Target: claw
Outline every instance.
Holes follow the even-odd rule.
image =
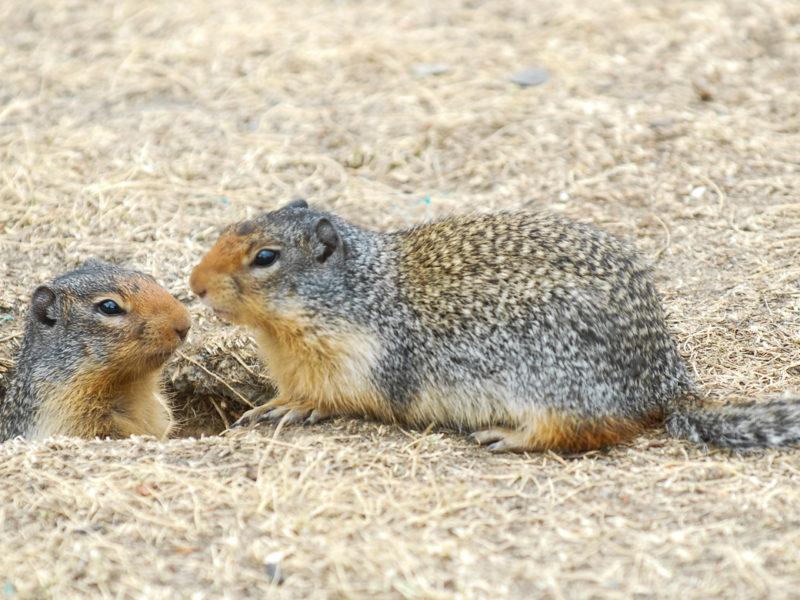
[[[296,424],[311,425],[319,422],[328,418],[328,414],[316,409],[309,410],[305,409],[292,408],[288,405],[282,404],[275,406],[271,402],[247,411],[240,418],[230,425],[230,429],[242,427],[251,427],[267,421],[277,424],[286,425]]]
[[[267,405],[258,406],[244,413],[240,418],[230,425],[230,429],[241,427],[250,427],[267,420],[272,420],[272,414],[276,408],[271,406]]]
[[[229,427],[229,429],[239,428],[244,427],[248,427],[251,425],[250,418],[244,415],[232,423]]]
[[[469,437],[480,445],[485,445],[490,452],[521,452],[534,449],[528,437],[525,433],[516,430],[501,428],[494,428],[473,432]]]
[[[254,425],[262,423],[266,421],[277,422],[275,421],[280,420],[276,416],[276,408],[271,408],[259,414],[254,416],[253,423]]]
[[[492,452],[502,452],[508,449],[506,446],[505,440],[498,440],[498,441],[491,443],[487,445],[487,449]]]
[[[487,430],[475,431],[469,435],[469,439],[473,440],[479,445],[486,445],[490,447],[502,441],[504,437],[501,431],[488,429]]]
[[[290,409],[284,413],[282,417],[279,419],[282,424],[290,425],[294,424],[303,423],[307,418],[310,413],[307,411],[295,409]]]
[[[330,416],[316,409],[311,411],[311,412],[303,422],[304,425],[312,425],[327,419]]]

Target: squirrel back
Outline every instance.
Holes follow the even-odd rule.
[[[136,434],[149,434],[164,439],[173,425],[171,412],[161,393],[159,377],[162,367],[185,338],[191,325],[187,309],[148,275],[89,259],[79,268],[38,287],[33,293],[17,364],[17,372],[0,407],[0,441],[19,436],[35,440],[57,434],[86,438],[103,437],[121,438]]]
[[[746,408],[749,420],[704,406],[671,337],[649,271],[633,249],[608,233],[556,217],[524,211],[450,218],[395,233],[372,233],[298,201],[280,210],[228,227],[191,275],[191,286],[221,317],[252,328],[279,391],[277,399],[244,415],[242,423],[288,415],[291,420],[322,418],[332,414],[362,415],[423,427],[433,423],[473,432],[476,439],[496,449],[519,450],[539,449],[582,450],[612,445],[662,421],[671,434],[720,445],[782,445],[800,442],[800,410],[790,402],[788,423],[780,426],[763,406]],[[775,435],[753,435],[764,417]]]

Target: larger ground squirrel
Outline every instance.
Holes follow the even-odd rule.
[[[88,259],[82,267],[37,287],[33,294],[17,365],[17,373],[0,407],[0,441],[16,437],[36,439],[59,434],[86,438],[103,437],[121,438],[136,434],[149,434],[164,439],[173,425],[171,412],[161,393],[159,379],[161,368],[185,338],[190,327],[190,317],[186,308],[148,275]]]
[[[240,425],[276,418],[312,422],[333,414],[360,415],[422,427],[433,423],[473,432],[475,439],[495,450],[542,450],[583,451],[616,443],[660,422],[671,435],[730,448],[795,445],[800,442],[800,402],[789,400],[719,406],[707,405],[696,389],[670,335],[649,273],[634,250],[606,232],[556,217],[517,212],[452,218],[394,233],[374,233],[296,201],[281,209],[228,227],[191,275],[191,288],[222,317],[251,328],[280,393],[274,400],[243,415]]]

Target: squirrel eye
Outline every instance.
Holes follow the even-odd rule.
[[[274,250],[266,249],[261,249],[256,255],[251,264],[253,266],[259,266],[259,267],[272,265],[276,261],[279,256],[279,252]]]
[[[102,313],[106,315],[112,316],[125,314],[125,310],[118,305],[115,301],[108,299],[97,303],[97,309]]]

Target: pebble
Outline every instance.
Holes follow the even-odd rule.
[[[550,78],[549,72],[543,69],[537,68],[527,68],[514,74],[510,77],[510,81],[521,86],[528,87],[537,86],[547,82]]]

